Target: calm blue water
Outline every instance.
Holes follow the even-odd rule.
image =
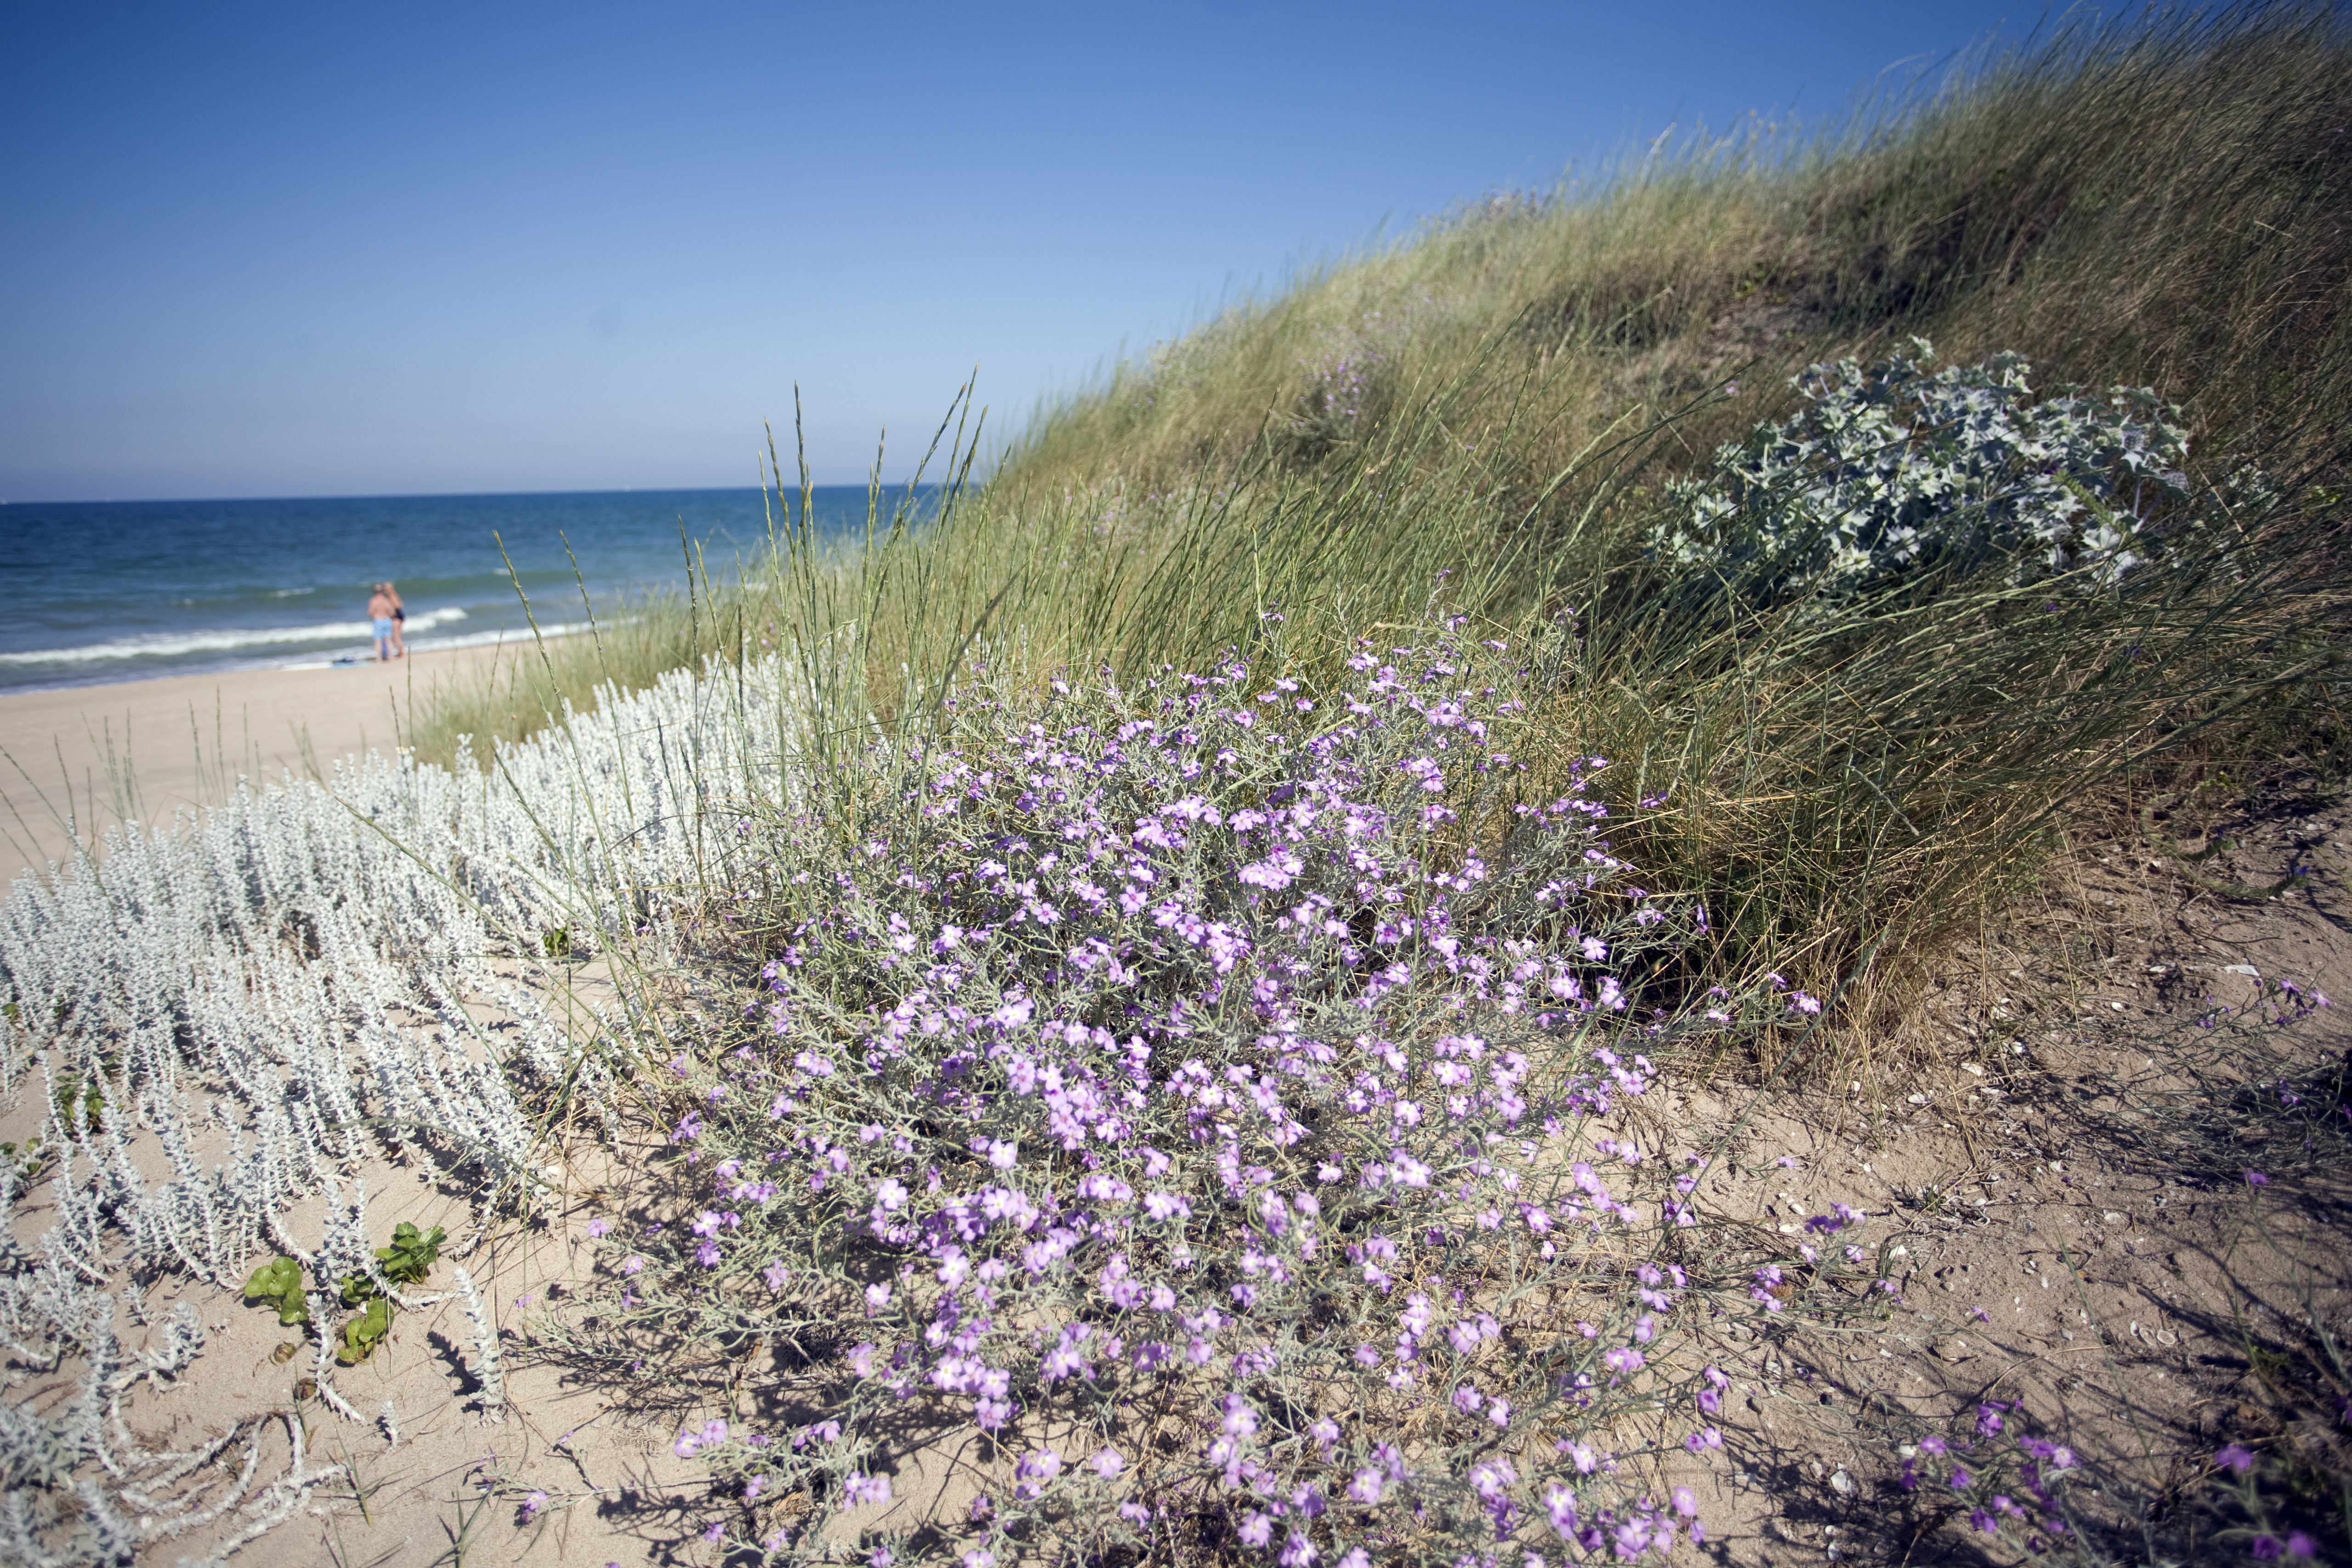
[[[700,546],[710,574],[724,580],[734,562],[765,552],[768,529],[756,489],[545,494],[0,505],[0,689],[21,689],[372,658],[365,608],[372,581],[394,580],[405,604],[408,645],[419,650],[484,642],[526,631],[516,579],[544,631],[584,623],[582,583],[599,617],[624,608],[631,595],[685,583],[680,531]],[[863,486],[818,488],[813,510],[820,535],[862,536],[867,495]],[[499,553],[499,536],[516,571],[511,579]]]

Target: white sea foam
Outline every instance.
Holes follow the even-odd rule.
[[[167,657],[205,652],[226,652],[285,644],[372,640],[372,627],[366,620],[272,628],[235,628],[179,634],[152,634],[68,648],[0,653],[0,665],[70,664],[145,657]],[[454,606],[409,616],[404,625],[408,637],[467,616],[464,608]]]

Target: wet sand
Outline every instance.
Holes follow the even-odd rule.
[[[289,770],[298,776],[330,777],[336,759],[373,748],[390,750],[405,741],[412,705],[425,702],[434,687],[516,658],[516,644],[415,651],[404,660],[319,668],[268,668],[0,695],[0,887],[15,880],[21,869],[67,857],[76,835],[86,844],[119,822],[169,823],[177,810],[216,803],[241,777],[275,782]]]

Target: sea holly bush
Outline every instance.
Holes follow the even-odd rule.
[[[2116,386],[2098,395],[2070,387],[2036,401],[2023,357],[2002,353],[1980,365],[1931,369],[1933,346],[1916,338],[1905,349],[1866,368],[1853,361],[1814,366],[1791,381],[1807,405],[1787,422],[1759,424],[1746,443],[1721,450],[1715,477],[1675,486],[1679,511],[1656,528],[1650,543],[1659,560],[1731,585],[1756,603],[1804,600],[1815,613],[1891,586],[1923,566],[2000,561],[2013,585],[2055,579],[2080,592],[2110,588],[2161,553],[2159,508],[2181,513],[2188,436],[2150,389]]]
[[[1401,647],[1360,647],[1333,689],[1258,676],[1244,663],[1120,687],[1058,682],[1043,702],[968,697],[945,739],[897,755],[845,843],[833,816],[775,828],[776,946],[739,1038],[671,1062],[673,1216],[607,1239],[614,1325],[645,1343],[779,1347],[758,1425],[713,1419],[677,1438],[722,1484],[707,1535],[768,1561],[1074,1561],[1111,1548],[1304,1565],[1526,1561],[1532,1555],[1645,1556],[1704,1536],[1689,1479],[1722,1443],[1711,1420],[1727,1380],[1705,1362],[1706,1326],[1725,1314],[1873,1310],[1864,1253],[1828,1238],[1859,1215],[1824,1215],[1801,1255],[1762,1266],[1716,1243],[1693,1207],[1706,1158],[1643,1129],[1655,1053],[1693,1031],[1743,1027],[1790,1005],[1773,994],[1680,994],[1675,955],[1706,927],[1697,899],[1643,887],[1611,847],[1601,758],[1582,758],[1533,799],[1512,747],[1531,743],[1531,680],[1511,649],[1445,630]]]

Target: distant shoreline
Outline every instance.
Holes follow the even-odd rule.
[[[373,582],[394,578],[405,602],[412,640],[441,647],[528,633],[531,618],[548,632],[630,614],[634,605],[685,589],[689,568],[726,581],[766,560],[776,519],[773,498],[751,486],[707,489],[23,504],[7,508],[14,568],[0,583],[0,693],[56,689],[197,675],[210,678],[372,652],[365,606]],[[809,499],[821,536],[861,538],[867,493],[863,487],[819,487]]]
[[[68,691],[92,691],[110,687],[135,687],[170,679],[226,679],[269,672],[361,668],[376,664],[371,651],[324,658],[315,650],[268,657],[248,656],[209,667],[151,668],[136,672],[105,668],[102,659],[85,658],[80,661],[90,673],[18,684],[0,684],[0,698]],[[535,637],[554,640],[591,629],[586,621],[543,626],[535,635],[529,627],[506,627],[453,636],[433,636],[410,642],[409,653],[425,658],[478,648],[531,643]],[[141,657],[125,654],[122,662]]]

